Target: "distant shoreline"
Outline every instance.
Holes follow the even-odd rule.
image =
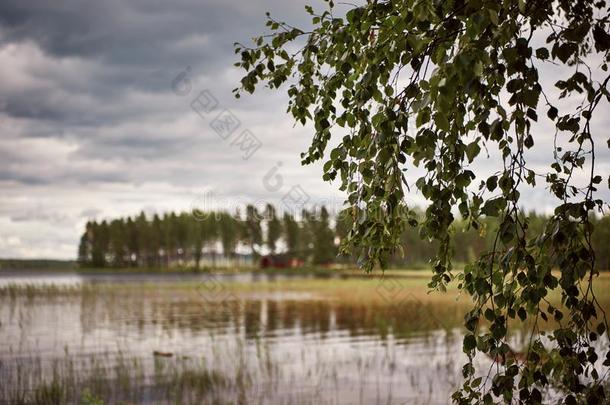
[[[9,258],[7,259],[0,259],[0,271],[7,270],[38,270],[42,271],[53,270],[59,271],[60,270],[66,271],[67,270],[78,270],[78,263],[74,260],[39,259],[19,259]]]

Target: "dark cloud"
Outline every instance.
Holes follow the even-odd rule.
[[[33,40],[47,53],[59,57],[81,56],[87,58],[97,58],[100,62],[112,65],[129,66],[181,66],[188,62],[204,62],[209,66],[223,67],[224,60],[231,54],[233,42],[246,39],[259,32],[263,28],[264,12],[268,10],[298,23],[305,23],[303,5],[297,2],[268,1],[244,2],[238,0],[226,1],[197,1],[181,0],[169,2],[129,0],[125,1],[114,0],[100,2],[75,0],[61,0],[50,2],[40,1],[4,1],[0,7],[0,23],[3,29],[3,43],[11,43],[16,41]]]
[[[135,104],[128,96],[134,93],[168,93],[171,81],[176,74],[187,65],[192,66],[195,74],[205,75],[228,95],[230,89],[235,83],[222,83],[224,74],[234,61],[233,42],[248,39],[264,27],[264,10],[269,9],[296,21],[303,21],[302,4],[276,1],[244,2],[238,1],[181,1],[167,2],[145,1],[95,1],[61,0],[49,2],[41,1],[6,1],[0,3],[0,44],[7,46],[18,44],[32,43],[43,53],[38,64],[23,66],[31,82],[12,89],[6,89],[4,112],[15,117],[54,121],[62,124],[95,125],[129,119],[144,113],[161,113],[156,106]]]

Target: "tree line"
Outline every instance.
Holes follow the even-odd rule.
[[[81,267],[170,267],[174,266],[201,267],[204,257],[212,267],[221,260],[230,264],[240,257],[248,257],[250,264],[257,265],[259,257],[264,254],[282,254],[306,265],[357,264],[358,258],[341,254],[340,244],[352,227],[350,215],[345,210],[334,217],[326,207],[309,210],[303,209],[298,216],[287,213],[281,213],[270,203],[263,210],[249,204],[243,213],[238,212],[194,210],[190,212],[157,214],[148,216],[143,212],[134,217],[88,222],[81,237],[78,252],[78,261]],[[460,263],[471,262],[483,252],[492,248],[498,223],[496,218],[486,218],[479,229],[469,228],[466,221],[456,220],[452,227],[453,260]],[[437,242],[420,237],[416,227],[407,227],[401,236],[402,250],[391,256],[388,264],[395,267],[405,267],[424,266],[436,252]],[[592,219],[595,228],[592,241],[595,249],[597,267],[601,270],[610,270],[610,215]],[[535,234],[543,229],[549,217],[531,212],[527,218],[529,231]]]
[[[143,211],[135,217],[118,218],[108,221],[88,221],[80,240],[78,255],[79,264],[83,267],[169,267],[175,265],[182,265],[200,267],[203,257],[211,258],[213,266],[218,260],[230,261],[242,256],[250,256],[252,264],[257,264],[256,259],[264,253],[283,253],[304,263],[317,265],[333,263],[338,253],[331,216],[325,207],[314,211],[303,210],[298,218],[288,213],[280,214],[273,205],[267,204],[263,210],[248,204],[244,212],[210,211],[206,212],[195,210],[190,212],[157,214],[147,217]]]

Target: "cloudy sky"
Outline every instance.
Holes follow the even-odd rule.
[[[295,126],[285,112],[286,94],[263,91],[236,101],[230,92],[239,82],[241,72],[234,66],[233,42],[244,42],[263,31],[265,10],[297,25],[307,24],[302,1],[261,0],[181,0],[177,1],[131,0],[80,1],[74,0],[7,0],[0,3],[0,223],[0,257],[75,258],[78,238],[87,220],[137,214],[141,210],[152,213],[206,206],[234,207],[247,202],[271,201],[280,204],[287,194],[305,192],[312,201],[341,202],[341,195],[335,192],[336,185],[321,182],[321,166],[300,167],[298,155],[308,147],[312,128]],[[241,124],[226,140],[214,129],[214,118],[225,109]],[[554,203],[541,189],[527,193],[525,203],[542,211]],[[551,130],[542,142],[532,157],[542,165],[551,159]],[[604,151],[599,157],[599,174],[609,173],[606,133],[598,135]],[[214,112],[207,113],[203,102],[195,112],[192,105],[195,100],[217,103]],[[600,130],[610,127],[609,114],[601,114],[594,127]],[[245,148],[254,145],[252,136],[261,143],[259,149]],[[555,73],[550,69],[545,80],[552,80]]]

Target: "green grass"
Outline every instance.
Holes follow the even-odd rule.
[[[29,359],[26,363],[10,364],[14,370],[0,386],[0,400],[17,405],[60,405],[71,403],[84,405],[123,404],[138,403],[143,397],[154,398],[156,403],[179,403],[183,404],[218,403],[222,397],[237,390],[247,390],[249,385],[232,376],[228,376],[208,367],[205,362],[194,359],[155,359],[154,368],[146,373],[142,359],[125,357],[121,354],[116,358],[106,358],[102,353],[85,357],[67,355],[63,358],[54,360],[50,369],[46,368],[40,358]]]
[[[281,269],[279,268],[272,268],[262,269],[257,266],[231,267],[200,267],[200,268],[185,266],[160,267],[80,267],[75,264],[72,266],[66,266],[63,270],[67,272],[73,272],[85,274],[94,274],[98,273],[111,274],[131,273],[172,274],[205,274],[228,273],[232,274],[239,273],[282,274],[300,274],[321,275],[319,276],[338,274],[363,274],[362,270],[348,265],[342,265],[338,264],[331,267],[315,266],[307,266]],[[425,274],[429,273],[430,269],[429,264],[417,264],[407,269],[399,268],[391,268],[384,272],[391,274],[398,274],[407,272]],[[56,265],[55,270],[61,270]],[[375,271],[381,273],[381,269]]]
[[[206,291],[205,283],[218,283],[225,289],[235,293],[286,292],[308,292],[325,298],[351,301],[370,302],[379,300],[386,290],[403,291],[421,299],[442,300],[464,299],[464,295],[459,293],[456,282],[450,283],[446,292],[431,291],[427,286],[430,279],[431,273],[414,270],[389,270],[384,273],[365,274],[358,270],[343,270],[327,273],[329,277],[282,279],[251,282],[229,281],[218,278],[213,274],[200,280],[154,282],[104,283],[72,285],[53,285],[25,284],[0,286],[0,296],[14,296],[19,295],[34,296],[38,295],[47,296],[75,293],[130,293],[137,292],[160,293],[177,291],[202,293]],[[610,273],[602,273],[594,281],[594,289],[600,300],[610,300]],[[559,294],[558,289],[551,294]]]

